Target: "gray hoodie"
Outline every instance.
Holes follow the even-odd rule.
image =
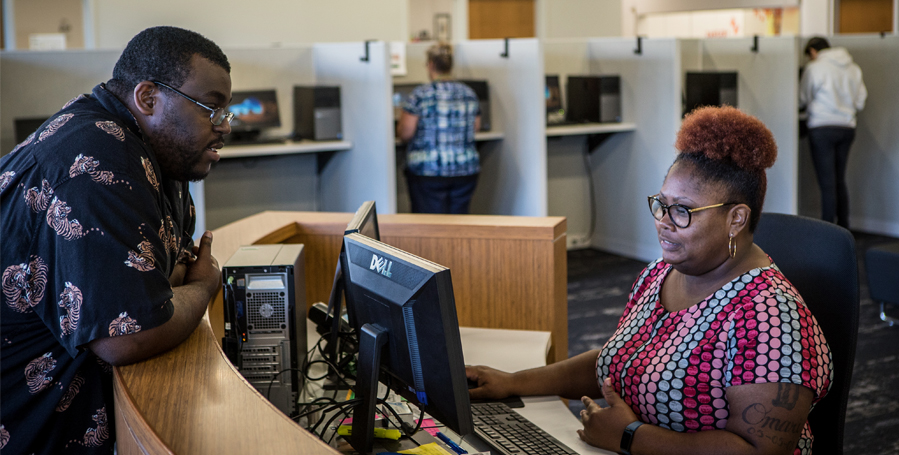
[[[812,128],[824,126],[856,127],[856,113],[863,108],[868,94],[862,78],[862,71],[844,47],[823,49],[818,52],[817,58],[807,64],[800,82],[799,93],[800,108],[807,107],[809,118],[807,127]]]

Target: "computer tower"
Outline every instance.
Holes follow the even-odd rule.
[[[458,80],[461,82],[469,86],[475,93],[478,98],[481,120],[480,131],[488,131],[492,129],[491,116],[491,112],[488,81],[484,80]]]
[[[342,132],[340,86],[294,86],[294,107],[295,139],[324,140],[339,140],[343,138]]]
[[[243,246],[235,252],[223,267],[225,330],[223,349],[229,354],[229,346],[236,347],[232,360],[246,380],[287,416],[295,413],[300,390],[302,360],[307,352],[304,259],[303,244],[275,244],[265,245]]]
[[[606,76],[568,76],[566,89],[567,121],[581,123],[614,123],[622,121],[621,110],[621,88],[620,77],[616,75]]]
[[[725,105],[737,107],[738,97],[737,87],[738,83],[738,72],[687,72],[685,80],[685,98],[684,115],[701,106],[721,106]]]

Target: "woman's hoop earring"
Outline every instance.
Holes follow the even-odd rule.
[[[729,234],[728,250],[731,258],[735,258],[737,250],[737,245],[735,240],[734,239],[733,234]]]

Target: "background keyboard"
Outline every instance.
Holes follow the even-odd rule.
[[[472,414],[474,422],[475,432],[482,440],[490,446],[493,452],[508,455],[530,455],[551,454],[568,455],[577,453],[503,403],[498,402],[472,404]]]

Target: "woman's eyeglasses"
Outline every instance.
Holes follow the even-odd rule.
[[[713,208],[721,207],[727,205],[737,204],[737,202],[722,203],[698,208],[692,208],[679,204],[666,205],[660,201],[657,195],[652,196],[648,196],[649,209],[655,219],[661,221],[667,212],[670,219],[674,225],[680,228],[687,228],[690,224],[692,220],[692,213]]]

